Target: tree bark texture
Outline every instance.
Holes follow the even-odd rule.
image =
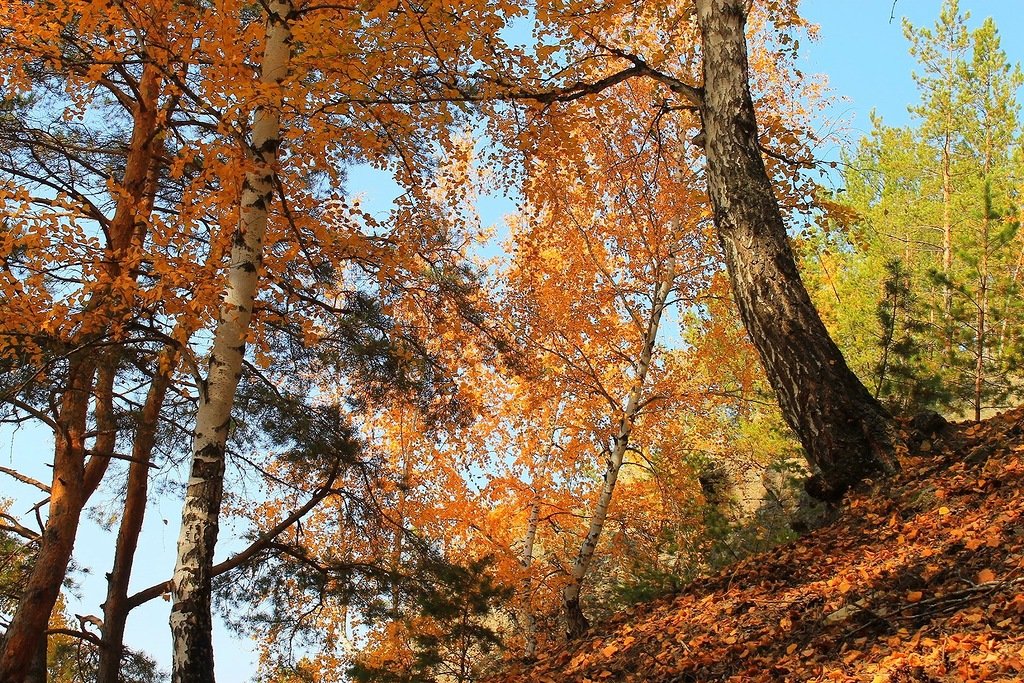
[[[48,677],[48,638],[43,638],[31,663],[27,674],[25,683],[47,683]]]
[[[810,463],[821,472],[809,482],[809,491],[822,498],[836,498],[872,472],[893,472],[898,466],[894,453],[895,431],[890,417],[852,372],[826,330],[803,285],[786,232],[784,221],[760,152],[756,120],[748,82],[748,67],[745,34],[747,0],[697,0],[697,16],[703,44],[704,98],[701,110],[706,142],[708,189],[714,212],[714,218],[740,314],[777,395],[785,419],[799,437]]]
[[[656,292],[643,342],[634,383],[628,394],[611,447],[606,451],[607,457],[602,487],[592,516],[587,534],[570,571],[570,580],[563,590],[562,598],[567,640],[572,640],[581,637],[589,627],[589,622],[582,609],[580,601],[583,583],[593,559],[607,516],[612,501],[617,480],[640,407],[643,391],[650,368],[661,319],[675,280],[675,258],[669,258],[666,264],[665,272]]]
[[[522,588],[522,603],[521,614],[522,626],[524,633],[524,658],[531,660],[536,656],[538,642],[537,637],[537,622],[532,603],[534,588],[531,572],[534,556],[534,551],[539,523],[540,509],[540,503],[536,501],[531,505],[527,528],[525,535],[521,560],[521,564],[525,572]]]
[[[253,170],[246,174],[241,195],[239,223],[232,246],[225,294],[214,336],[206,381],[200,389],[199,406],[193,440],[192,465],[184,502],[175,569],[172,580],[172,607],[170,620],[173,642],[171,673],[173,683],[212,683],[214,679],[214,657],[212,641],[211,577],[223,490],[226,444],[235,394],[242,368],[245,343],[258,290],[258,274],[262,261],[263,240],[274,192],[274,177],[280,139],[281,85],[289,70],[291,51],[291,2],[276,0],[267,3],[266,37],[261,64],[261,85],[268,86],[269,102],[255,111],[252,129]]]
[[[3,657],[0,661],[0,682],[19,683],[26,680],[34,657],[46,641],[45,633],[72,554],[77,527],[87,496],[83,483],[85,471],[85,440],[88,406],[96,367],[87,356],[71,359],[67,387],[64,394],[55,439],[54,471],[49,504],[49,512],[33,567],[5,637]]]

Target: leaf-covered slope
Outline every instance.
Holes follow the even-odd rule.
[[[852,495],[836,521],[774,551],[742,562],[676,596],[635,607],[596,627],[585,639],[526,668],[513,669],[499,679],[507,682],[698,681],[991,681],[1024,680],[1024,526],[1024,409],[1018,409],[976,425],[951,425],[903,458],[903,474],[895,483]]]

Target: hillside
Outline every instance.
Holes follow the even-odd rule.
[[[672,597],[634,607],[597,626],[581,642],[500,678],[506,682],[697,681],[778,681],[819,680],[852,681],[1003,681],[1024,679],[1024,533],[1020,523],[1024,505],[1024,408],[976,424],[948,425],[932,436],[905,426],[913,451],[903,458],[903,473],[895,482],[851,495],[834,522],[770,553],[752,557]]]

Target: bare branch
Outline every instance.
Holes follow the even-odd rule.
[[[5,513],[0,513],[0,519],[4,519],[6,523],[0,524],[0,530],[2,530],[14,533],[31,542],[35,542],[40,538],[41,534],[35,532],[19,523],[14,517]]]
[[[85,631],[63,628],[50,628],[45,632],[49,635],[64,635],[88,641],[98,647],[102,647],[102,642],[99,636]]]
[[[246,548],[239,553],[213,566],[211,570],[211,576],[215,577],[232,570],[244,564],[260,551],[270,546],[271,542],[284,531],[298,521],[333,491],[332,487],[338,473],[336,467],[324,484],[314,492],[308,501],[261,535]],[[171,580],[167,580],[135,593],[127,601],[129,611],[171,590]]]
[[[6,467],[0,466],[0,473],[6,474],[11,477],[26,484],[33,486],[49,495],[51,491],[50,487],[37,480],[36,480],[13,469]]]

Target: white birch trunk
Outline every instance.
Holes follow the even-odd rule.
[[[580,637],[589,625],[580,605],[580,598],[583,582],[591,563],[604,526],[637,414],[640,408],[644,386],[649,372],[661,319],[675,279],[675,260],[671,256],[666,265],[665,275],[655,295],[634,384],[629,393],[611,447],[607,452],[606,470],[603,479],[603,485],[592,516],[587,534],[570,571],[570,582],[563,590],[563,605],[565,612],[567,638]]]
[[[524,657],[531,660],[535,657],[537,649],[537,628],[536,619],[532,603],[533,591],[533,581],[530,571],[534,557],[534,550],[539,522],[540,508],[539,502],[535,501],[531,507],[521,560],[521,564],[525,571],[525,577],[523,581],[522,610],[522,619],[525,638],[524,651]]]
[[[245,344],[258,288],[258,274],[262,260],[263,240],[274,190],[273,182],[280,140],[280,105],[283,98],[279,87],[289,71],[291,54],[291,34],[288,22],[293,8],[288,0],[270,0],[267,6],[266,40],[262,60],[261,85],[268,86],[269,102],[255,111],[252,130],[252,151],[255,168],[246,174],[240,200],[240,221],[232,244],[225,296],[220,311],[205,383],[200,387],[199,406],[194,434],[192,465],[183,510],[172,589],[173,602],[170,620],[173,640],[172,679],[174,683],[212,683],[214,679],[211,604],[211,570],[218,531],[220,505],[223,493],[224,459],[232,408],[243,362]]]

